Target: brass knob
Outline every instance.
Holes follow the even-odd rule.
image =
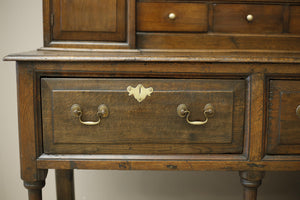
[[[296,109],[296,114],[300,119],[300,105],[298,105],[298,107]]]
[[[72,112],[73,116],[78,117],[80,123],[89,126],[91,126],[100,124],[102,118],[104,118],[108,117],[109,113],[107,106],[103,104],[101,104],[98,108],[97,117],[98,115],[98,121],[82,121],[82,112],[81,107],[77,104],[73,104],[71,108],[71,114]]]
[[[246,17],[247,21],[249,22],[253,21],[254,18],[252,14],[248,14]]]
[[[203,121],[191,121],[189,120],[190,112],[185,104],[180,104],[177,108],[177,113],[179,117],[186,117],[187,124],[188,123],[192,125],[203,125],[207,123],[209,117],[213,117],[214,115],[214,107],[210,104],[206,104],[203,110],[204,116],[205,116],[205,120]]]
[[[174,13],[170,13],[168,16],[169,19],[174,20],[176,18],[176,14]]]

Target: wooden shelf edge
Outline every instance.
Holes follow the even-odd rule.
[[[179,51],[159,50],[117,50],[79,51],[68,51],[64,50],[44,50],[32,51],[23,53],[13,54],[4,57],[3,61],[39,61],[43,62],[48,61],[69,62],[209,62],[232,63],[300,63],[300,52],[272,51],[252,51],[248,50],[242,51],[221,50],[217,51],[201,51],[199,50],[195,51],[183,50]]]
[[[233,161],[229,161],[220,160],[216,161],[210,160],[129,160],[125,159],[121,160],[89,160],[81,159],[83,160],[71,159],[37,159],[37,167],[41,169],[95,169],[118,170],[165,170],[196,171],[263,171],[300,171],[300,161],[260,161],[256,162],[244,161]]]

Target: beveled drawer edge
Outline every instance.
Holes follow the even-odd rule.
[[[199,160],[185,159],[178,160],[172,159],[156,159],[158,160],[150,159],[147,160],[143,159],[131,159],[127,158],[121,159],[110,159],[112,160],[104,159],[88,159],[81,156],[76,159],[72,158],[68,155],[65,156],[61,155],[55,156],[51,155],[52,158],[44,158],[49,156],[43,155],[37,159],[37,168],[42,169],[95,169],[118,170],[165,170],[200,171],[213,171],[217,170],[222,171],[245,171],[249,170],[264,171],[295,171],[300,170],[300,160],[292,161],[287,160],[283,161],[275,161],[277,160],[269,161],[258,161],[236,160],[231,159],[225,160],[213,160],[197,159]],[[289,168],[285,167],[289,165]]]
[[[261,159],[264,161],[300,161],[300,155],[266,155]]]
[[[224,154],[204,155],[151,155],[132,155],[114,154],[116,155],[108,154],[85,155],[81,154],[43,154],[37,159],[40,160],[220,160],[227,160],[246,161],[247,157],[245,155],[241,154]]]

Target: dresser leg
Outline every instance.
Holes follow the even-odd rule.
[[[74,185],[74,174],[73,170],[57,170],[55,171],[56,175],[56,186],[57,196],[57,200],[75,200]]]
[[[28,199],[31,200],[42,200],[42,189],[45,185],[45,181],[40,181],[30,182],[24,181],[24,185],[28,190]]]
[[[240,172],[241,184],[243,185],[244,189],[244,200],[256,200],[257,198],[257,190],[261,183],[264,176],[264,172],[256,171],[242,171],[244,172]]]

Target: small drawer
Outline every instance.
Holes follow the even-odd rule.
[[[289,32],[293,34],[300,34],[300,6],[291,6],[290,9],[290,17]]]
[[[283,32],[283,7],[279,5],[259,5],[237,4],[215,4],[214,7],[214,15],[213,26],[214,32],[231,33],[255,33],[259,34],[274,33],[274,34]]]
[[[154,3],[138,2],[137,5],[137,31],[146,31],[169,32],[206,32],[208,28],[207,5],[198,3]]]
[[[84,79],[42,78],[42,108],[44,149],[45,153],[114,154],[158,154],[187,153],[191,154],[212,153],[241,153],[243,148],[245,95],[245,80],[212,80],[152,79]]]
[[[271,80],[270,85],[270,100],[268,106],[269,111],[268,124],[268,135],[267,154],[300,154],[300,80],[295,81],[283,80]]]

